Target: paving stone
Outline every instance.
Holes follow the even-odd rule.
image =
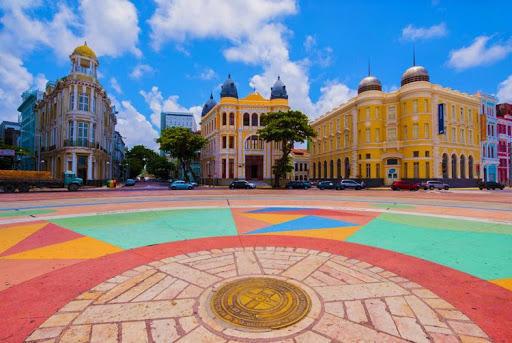
[[[179,320],[178,321],[182,329],[187,333],[191,331],[193,329],[198,326],[198,322],[196,318],[194,316],[191,316],[187,317],[179,318]]]
[[[183,337],[176,342],[179,343],[199,343],[197,342],[206,343],[222,343],[228,341],[220,336],[215,335],[203,327],[202,326],[197,328]]]
[[[208,287],[217,282],[221,280],[219,277],[210,274],[178,263],[173,262],[163,266],[159,267],[159,269],[168,274],[186,281],[202,287]]]
[[[448,319],[455,320],[469,321],[470,319],[461,312],[457,310],[453,310],[437,309],[436,311],[444,318]]]
[[[92,326],[91,338],[90,343],[116,343],[118,340],[118,328],[117,324],[97,324]]]
[[[327,274],[321,271],[318,270],[311,274],[311,276],[320,281],[325,285],[341,285],[345,284],[344,282],[340,280],[330,276]]]
[[[371,321],[373,325],[377,330],[382,331],[388,333],[392,335],[398,336],[398,332],[394,322],[390,314],[386,310],[386,305],[382,300],[378,299],[367,299],[364,303],[368,311],[369,316]]]
[[[185,289],[189,284],[186,282],[182,280],[177,280],[170,285],[157,296],[155,298],[156,300],[173,299]]]
[[[430,306],[436,309],[454,309],[454,308],[451,304],[446,301],[442,299],[424,299],[422,300]]]
[[[57,313],[52,316],[45,321],[40,327],[42,328],[47,327],[53,327],[64,326],[68,325],[71,321],[75,319],[79,313],[80,312],[65,312],[61,313]]]
[[[487,335],[476,325],[472,323],[455,321],[449,320],[451,321],[448,321],[449,324],[455,332],[461,335],[470,336],[480,337],[483,338],[487,338]]]
[[[58,311],[63,312],[81,311],[82,310],[90,304],[91,304],[93,300],[75,300],[70,302],[63,307]]]
[[[489,340],[482,338],[478,337],[466,336],[462,335],[459,337],[462,343],[486,343],[490,342]]]
[[[236,265],[238,275],[262,274],[262,272],[256,258],[255,254],[251,251],[241,251],[235,253]]]
[[[412,289],[412,293],[423,299],[435,299],[439,298],[439,297],[430,291],[426,289],[422,288],[418,289]]]
[[[393,317],[401,337],[409,340],[415,342],[421,343],[425,342],[429,342],[428,335],[423,331],[421,327],[417,322],[415,318],[399,317]]]
[[[192,307],[195,302],[191,299],[182,299],[171,301],[162,301],[142,302],[122,304],[116,304],[94,305],[90,306],[75,319],[75,323],[79,324],[92,323],[101,323],[122,321],[154,319],[161,318],[187,316],[192,315]]]
[[[312,331],[308,331],[295,337],[295,342],[298,343],[313,343],[311,342],[318,343],[327,343],[331,342],[331,339],[325,337]]]
[[[323,264],[329,258],[322,256],[314,255],[310,255],[305,258],[294,265],[285,271],[282,275],[285,277],[289,277],[298,280],[302,280],[304,279]]]
[[[361,301],[357,300],[355,301],[348,301],[344,302],[347,314],[347,318],[352,321],[358,323],[363,323],[368,321],[367,315],[363,305]]]
[[[143,321],[138,321],[136,322],[126,322],[122,323],[122,330],[121,328],[122,336],[122,343],[147,343],[149,340],[147,334],[146,323]]]
[[[103,293],[104,292],[94,291],[88,291],[81,294],[81,295],[77,297],[77,299],[90,300],[95,300],[100,297]]]
[[[414,317],[414,314],[412,310],[407,303],[404,297],[387,297],[386,296],[385,301],[391,313],[392,314],[396,316]]]
[[[137,275],[122,283],[117,285],[113,288],[104,294],[95,301],[95,304],[104,304],[112,300],[147,278],[156,273],[156,270],[151,269]]]
[[[345,312],[343,302],[339,301],[341,302],[332,302],[326,303],[324,304],[324,308],[325,312],[326,312],[341,318],[345,318]]]
[[[160,320],[155,320],[151,321],[150,325],[151,335],[153,339],[154,343],[164,343],[173,342],[181,336],[177,333],[176,324],[175,320],[171,319],[162,319]]]
[[[365,282],[374,282],[379,281],[374,277],[372,277],[356,270],[349,268],[331,261],[330,261],[326,263],[326,266],[328,266],[343,273],[351,276]]]
[[[32,341],[50,338],[56,337],[61,334],[62,330],[63,331],[64,327],[51,327],[47,328],[40,328],[34,331],[27,339],[27,341]]]
[[[417,297],[412,295],[410,296],[406,296],[405,298],[407,302],[419,320],[422,324],[427,325],[441,327],[446,327],[446,324],[440,321],[439,316],[429,307]]]
[[[423,326],[427,332],[432,333],[437,333],[449,335],[453,335],[453,334],[452,330],[447,327],[440,327],[425,325],[423,325]]]
[[[166,276],[165,278],[161,280],[150,288],[146,290],[135,298],[132,300],[137,301],[148,301],[153,299],[162,292],[169,287],[174,281],[178,280],[169,276]]]
[[[60,339],[59,342],[64,343],[84,343],[89,342],[91,329],[91,325],[74,325],[65,330]]]
[[[325,301],[350,300],[372,298],[392,296],[403,295],[408,294],[408,292],[397,285],[393,283],[385,282],[380,282],[376,283],[354,284],[349,285],[331,286],[317,287],[316,289]]]
[[[456,336],[439,333],[429,333],[429,336],[432,342],[437,343],[459,343],[459,341],[457,337]]]
[[[156,273],[147,278],[138,284],[111,301],[111,303],[115,303],[126,302],[130,301],[159,282],[167,275],[163,273]]]
[[[203,289],[195,285],[189,285],[176,297],[177,299],[184,298],[194,298],[199,296],[203,291]]]

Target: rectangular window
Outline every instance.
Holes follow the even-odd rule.
[[[469,135],[469,139],[468,143],[471,144],[473,144],[473,132],[470,128],[468,131]]]
[[[419,101],[415,100],[413,102],[413,113],[417,113],[418,111],[418,102]]]
[[[390,141],[395,141],[396,139],[396,129],[394,128],[388,128],[387,131],[387,140]]]
[[[227,145],[227,138],[226,136],[222,136],[222,148],[225,149],[226,149]]]
[[[376,177],[377,179],[380,178],[380,165],[378,162],[376,165]]]
[[[406,161],[404,164],[404,178],[407,179],[408,177],[408,164]]]
[[[224,113],[222,113],[222,125],[225,126],[227,125],[227,115],[224,111]]]
[[[229,136],[229,148],[232,149],[234,148],[234,136]]]
[[[371,165],[372,164],[368,163],[366,165],[366,178],[371,178]]]
[[[427,161],[425,164],[425,176],[426,178],[430,178],[430,162]]]
[[[380,128],[376,128],[375,131],[375,142],[378,142],[376,143],[380,142]]]
[[[371,154],[367,153],[365,156],[366,159],[371,159]]]
[[[430,138],[430,125],[427,123],[425,123],[424,126],[424,138]]]
[[[233,179],[234,177],[234,159],[229,159],[229,178]]]
[[[416,179],[420,178],[419,177],[419,162],[414,162],[413,165],[413,173],[414,173],[413,177]]]
[[[304,167],[303,169],[303,163],[299,163],[299,171],[303,171]]]
[[[69,100],[70,98],[69,105],[69,111],[72,111],[74,108],[74,93],[73,89],[71,89],[69,95],[70,95]]]
[[[424,111],[428,113],[429,111],[430,113],[428,99],[425,99],[424,103],[425,109],[424,107]]]
[[[418,137],[419,131],[418,133],[419,129],[418,124],[414,123],[416,124],[413,124],[412,131],[412,135],[413,139],[417,139]]]
[[[452,138],[451,136],[452,140],[452,143],[456,143],[456,128],[452,128]]]
[[[73,140],[74,138],[74,128],[73,121],[69,121],[68,124],[68,138],[69,140]]]
[[[227,162],[226,164],[226,159],[222,159],[222,178],[226,178],[226,168]]]
[[[377,121],[380,120],[380,111],[379,107],[376,107],[375,110],[375,118]]]
[[[403,138],[404,140],[408,139],[408,130],[407,125],[404,125],[403,130]]]
[[[466,130],[462,129],[460,131],[460,142],[461,144],[465,144],[465,131]]]
[[[418,156],[419,158],[419,151],[413,151],[413,157],[417,158]]]
[[[395,106],[390,106],[388,109],[388,121],[394,121],[396,118],[396,110]]]
[[[89,123],[83,122],[78,122],[77,125],[77,145],[82,146],[87,146],[88,138]]]
[[[464,109],[462,106],[460,109],[460,122],[463,123],[464,123]]]
[[[79,110],[82,111],[89,111],[89,98],[87,94],[88,93],[81,93],[79,97]]]
[[[425,151],[425,157],[430,157],[430,151]]]
[[[368,108],[370,107],[366,108],[366,121],[371,121],[371,117],[370,108]]]
[[[336,130],[339,131],[340,131],[340,121],[339,117],[336,121]]]
[[[347,147],[349,143],[349,136],[348,132],[345,132],[344,137],[344,147]]]
[[[366,143],[370,143],[371,137],[370,128],[366,128],[365,131],[365,139]]]
[[[298,169],[298,163],[295,163],[294,165],[294,169],[297,173]]]

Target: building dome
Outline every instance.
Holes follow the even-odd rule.
[[[226,97],[238,98],[238,95],[236,86],[233,80],[232,81],[231,76],[229,73],[228,77],[221,87],[221,91],[220,96],[221,98]]]
[[[369,75],[361,80],[358,86],[358,94],[359,94],[366,91],[374,90],[378,91],[382,91],[382,86],[380,81],[377,77]]]
[[[419,66],[413,65],[413,66],[409,68],[402,74],[401,81],[401,86],[404,86],[406,84],[419,81],[423,81],[430,82],[429,74],[427,70],[423,66]]]
[[[271,88],[271,99],[288,99],[288,97],[285,84],[280,80],[280,76],[278,76],[277,80]]]
[[[205,116],[216,104],[215,99],[214,101],[213,96],[212,93],[209,99],[204,105],[202,111],[202,116]]]
[[[79,46],[76,48],[74,50],[72,54],[73,55],[78,55],[93,59],[97,59],[95,52],[88,46],[86,42],[84,42],[84,45]]]

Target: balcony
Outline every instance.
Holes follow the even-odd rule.
[[[99,147],[99,143],[92,142],[85,139],[81,139],[71,140],[67,139],[69,140],[64,140],[64,147],[81,147],[94,149],[98,149]]]

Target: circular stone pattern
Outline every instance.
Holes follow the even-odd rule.
[[[115,342],[176,342],[183,343],[284,342],[288,343],[325,342],[490,342],[487,334],[468,317],[444,299],[422,286],[394,273],[360,260],[322,251],[299,248],[266,246],[262,247],[240,247],[197,251],[161,259],[126,271],[84,292],[58,310],[27,337],[26,342],[36,343]],[[240,311],[229,319],[221,311]],[[244,320],[244,325],[234,325],[233,319]],[[260,328],[251,325],[262,322],[269,326]]]
[[[230,282],[221,287],[213,296],[211,300],[211,308],[218,317],[231,324],[252,329],[277,329],[289,326],[303,319],[309,312],[311,308],[311,301],[309,297],[304,291],[292,284],[278,279],[263,277],[251,277]]]

